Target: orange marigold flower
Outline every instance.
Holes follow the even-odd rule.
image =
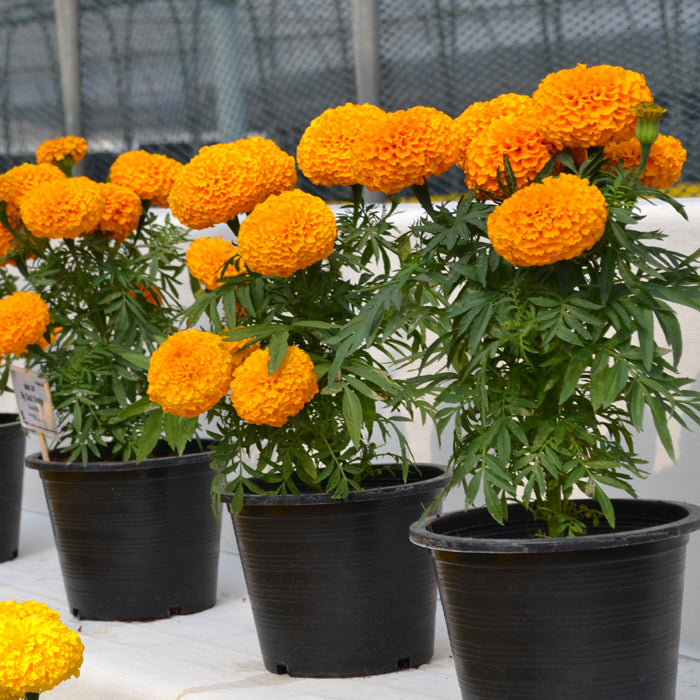
[[[250,146],[237,142],[204,146],[183,168],[174,185],[168,200],[173,213],[183,225],[199,230],[232,220],[241,213],[247,213],[262,200],[267,189],[266,175],[262,161]]]
[[[220,236],[215,238],[200,237],[191,242],[186,253],[185,261],[191,275],[196,279],[208,290],[212,290],[221,284],[224,264],[238,256],[238,248],[231,242],[225,240]],[[236,276],[245,270],[240,264],[238,268],[233,262],[226,268],[225,277]]]
[[[465,159],[462,165],[465,172],[465,183],[469,189],[476,189],[497,195],[503,195],[497,179],[499,169],[504,180],[504,155],[508,156],[518,187],[523,187],[533,182],[536,176],[555,153],[555,147],[543,138],[534,119],[528,115],[503,117],[482,128],[471,141],[465,152]]]
[[[130,188],[110,183],[99,183],[99,187],[105,202],[105,207],[97,228],[106,233],[112,238],[121,243],[137,228],[143,212],[142,202],[138,195]]]
[[[352,186],[358,182],[352,171],[352,157],[355,140],[360,126],[383,114],[383,110],[376,105],[347,103],[347,104],[325,110],[311,122],[302,135],[296,153],[299,168],[313,184],[327,186]]]
[[[11,263],[10,259],[2,259],[9,254],[11,250],[15,245],[15,240],[13,234],[3,226],[0,223],[0,267],[3,267]]]
[[[55,165],[47,164],[38,164],[24,163],[9,170],[0,177],[0,201],[8,202],[7,215],[13,226],[19,226],[19,206],[24,195],[36,186],[54,180],[64,180],[68,177]]]
[[[66,158],[70,158],[73,166],[83,159],[87,152],[88,148],[86,140],[82,137],[70,136],[66,136],[43,142],[37,149],[36,154],[37,163],[47,163],[56,165]]]
[[[540,183],[531,185],[514,193],[495,209],[488,218],[488,234],[495,249],[500,255],[514,265],[527,266],[539,266],[573,258],[592,247],[604,234],[607,216],[607,205],[603,194],[587,180],[572,174],[563,174],[557,177],[547,177]]]
[[[271,376],[268,371],[269,353],[267,349],[257,349],[235,370],[231,386],[231,401],[239,416],[251,424],[281,427],[287,422],[288,418],[298,414],[304,406],[319,391],[312,361],[304,351],[294,346],[289,346],[282,362]]]
[[[38,294],[31,292],[16,292],[0,300],[0,354],[4,355],[13,354],[17,355],[26,352],[28,346],[40,343],[49,323],[49,311],[48,307]]]
[[[62,682],[72,677],[79,677],[83,660],[84,646],[78,634],[63,624],[58,613],[43,603],[33,601],[19,602],[10,600],[0,602],[0,698],[25,698],[29,693],[40,694],[50,690]]]
[[[683,166],[686,160],[687,153],[678,139],[671,136],[659,135],[651,146],[648,161],[640,179],[643,185],[659,189],[668,188],[677,183],[680,178]],[[641,155],[641,145],[638,138],[634,137],[626,141],[611,143],[605,146],[605,154],[614,163],[622,162],[623,167],[627,169],[635,169],[639,166]]]
[[[152,354],[148,376],[148,396],[167,413],[185,417],[194,417],[212,408],[228,391],[233,369],[233,360],[221,337],[212,333],[195,329],[189,329],[172,335]]]
[[[547,75],[533,94],[533,101],[542,134],[558,148],[602,146],[611,141],[626,140],[635,133],[636,115],[629,110],[641,101],[652,101],[652,95],[642,74],[616,66],[602,65],[591,67],[579,63],[575,68],[563,70]]]
[[[116,158],[110,169],[109,178],[111,183],[124,186],[134,191],[143,201],[147,201],[158,207],[168,207],[168,198],[176,178],[184,166],[173,158],[160,154],[152,154],[142,150],[125,152]]]
[[[483,129],[501,117],[510,116],[520,116],[525,114],[532,113],[532,100],[530,96],[511,93],[505,93],[491,100],[476,102],[472,104],[455,119],[455,126],[458,131],[460,143],[460,150],[458,161],[463,162],[466,148],[474,137]]]
[[[159,290],[153,285],[147,288],[142,282],[139,285],[140,294],[144,299],[146,301],[153,306],[160,306],[162,301],[162,296]],[[137,293],[129,290],[127,293],[131,298],[137,299]]]
[[[257,135],[240,140],[238,144],[242,149],[248,148],[260,161],[264,172],[266,185],[264,189],[260,194],[258,201],[262,201],[272,194],[279,194],[284,191],[294,189],[297,182],[297,175],[295,159],[283,150],[272,140]]]
[[[97,228],[105,207],[105,201],[98,184],[86,177],[77,177],[50,181],[35,187],[22,198],[20,206],[21,217],[26,227],[34,236],[42,238],[75,238],[85,233],[91,233]]]
[[[293,189],[270,197],[256,207],[241,223],[238,238],[238,250],[245,267],[260,274],[287,277],[328,257],[333,250],[337,231],[335,216],[329,207],[319,197]]]
[[[361,125],[355,138],[353,149],[352,171],[355,181],[371,191],[381,191],[388,195],[397,193],[406,187],[423,184],[429,176],[442,174],[456,163],[459,152],[459,133],[450,117],[435,108],[417,106],[409,109],[383,114]]]

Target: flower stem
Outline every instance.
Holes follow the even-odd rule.
[[[436,217],[436,213],[433,206],[427,182],[420,184],[415,184],[411,186],[412,191],[423,208],[433,221],[437,221]]]
[[[352,185],[353,203],[353,225],[357,226],[359,219],[360,211],[362,206],[363,200],[363,186],[359,184]]]
[[[27,692],[25,696],[26,700],[38,700],[39,696],[39,693],[29,692]]]

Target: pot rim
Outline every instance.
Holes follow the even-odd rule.
[[[0,429],[7,428],[14,428],[18,425],[22,425],[18,414],[13,412],[0,412]]]
[[[274,494],[260,494],[246,493],[244,497],[244,505],[249,506],[276,506],[321,505],[377,500],[408,493],[414,494],[444,488],[449,480],[445,466],[426,462],[414,462],[411,467],[417,469],[424,469],[432,471],[432,476],[414,481],[404,482],[399,479],[399,483],[381,486],[373,486],[361,491],[351,491],[345,499],[335,499],[328,493]],[[230,505],[234,495],[230,493],[222,493],[221,498],[224,503]],[[379,463],[378,467],[388,465]]]
[[[33,453],[25,457],[25,465],[40,472],[62,472],[66,473],[85,472],[119,472],[147,470],[172,467],[175,463],[179,466],[187,466],[201,461],[201,456],[207,452],[206,448],[205,450],[186,452],[181,455],[175,454],[149,458],[139,462],[135,460],[127,460],[121,461],[115,460],[91,461],[86,464],[79,461],[68,463],[61,461],[44,460],[40,453]],[[205,445],[207,441],[202,441]]]
[[[612,499],[619,530],[576,537],[549,538],[529,537],[504,537],[499,534],[509,529],[521,528],[531,519],[523,507],[516,504],[509,505],[509,520],[502,526],[493,520],[485,507],[449,512],[442,515],[436,514],[412,524],[409,529],[409,538],[414,544],[430,549],[455,552],[500,554],[505,553],[520,553],[525,554],[561,551],[581,551],[617,548],[688,536],[691,532],[700,529],[700,506],[678,501],[627,498],[629,499]],[[595,506],[595,501],[580,498],[579,502]],[[650,525],[640,524],[645,518]]]

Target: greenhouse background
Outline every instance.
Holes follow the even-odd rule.
[[[0,172],[31,157],[40,142],[69,132],[87,137],[90,149],[83,173],[102,180],[118,152],[137,148],[164,153],[185,163],[203,145],[261,133],[292,154],[306,125],[324,109],[349,102],[375,102],[388,111],[420,104],[435,107],[455,117],[474,101],[490,99],[503,92],[531,93],[545,74],[580,63],[620,65],[644,73],[657,102],[668,109],[661,131],[679,137],[689,154],[677,195],[700,194],[700,92],[696,86],[700,68],[700,4],[695,0],[485,0],[54,0],[0,0]],[[432,185],[435,193],[463,192],[463,173],[455,167]],[[323,188],[323,197],[343,196],[342,189]],[[315,192],[312,184],[301,179],[300,187]]]

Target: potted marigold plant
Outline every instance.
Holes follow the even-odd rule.
[[[179,173],[168,201],[180,222],[198,229],[227,222],[232,236],[203,236],[190,244],[185,259],[197,288],[197,299],[187,315],[191,326],[170,336],[150,358],[149,391],[152,427],[144,436],[145,451],[168,416],[206,416],[209,436],[214,440],[215,499],[223,492],[232,516],[266,669],[297,676],[348,676],[388,672],[426,662],[433,653],[436,592],[429,555],[411,546],[406,536],[411,519],[417,518],[445,485],[444,468],[412,463],[401,427],[414,406],[389,371],[394,355],[410,352],[409,340],[398,338],[350,352],[336,342],[338,333],[363,307],[397,255],[397,233],[391,221],[393,207],[365,207],[358,187],[353,202],[334,211],[320,198],[296,189],[296,161],[270,141],[258,137],[204,148]],[[304,173],[319,184],[351,184],[348,155],[359,117],[381,109],[347,104],[328,111],[310,126],[298,150]]]
[[[700,279],[696,259],[665,245],[663,231],[646,231],[639,202],[647,199],[685,215],[682,205],[661,190],[678,180],[686,153],[676,138],[658,135],[663,108],[655,105],[643,75],[617,66],[578,66],[547,75],[532,96],[508,94],[469,107],[455,120],[468,194],[456,202],[432,204],[425,184],[415,189],[426,213],[399,244],[402,262],[354,322],[346,327],[340,340],[371,346],[408,322],[423,333],[420,376],[413,381],[434,405],[438,431],[452,438],[450,489],[464,486],[466,509],[413,524],[410,539],[432,551],[463,698],[674,698],[687,533],[700,527],[700,509],[689,504],[610,498],[613,488],[634,497],[634,478],[644,473],[634,442],[648,412],[663,446],[673,455],[669,421],[698,423],[700,396],[677,370],[683,347],[678,306],[700,311]],[[357,139],[375,141],[371,122]],[[402,144],[384,131],[397,151]],[[485,507],[473,507],[481,494]]]
[[[42,445],[42,453],[27,457],[28,466],[40,472],[51,516],[70,607],[75,616],[97,619],[145,619],[210,607],[216,600],[219,526],[208,503],[211,478],[208,453],[198,444],[177,446],[182,456],[154,447],[147,461],[137,465],[135,456],[145,417],[123,411],[147,392],[147,368],[134,363],[171,332],[181,312],[177,277],[185,269],[180,257],[188,232],[165,215],[157,217],[150,207],[165,206],[174,176],[183,165],[163,155],[134,151],[117,156],[106,183],[72,175],[72,167],[86,155],[86,140],[69,136],[42,143],[37,150],[36,163],[22,163],[0,176],[2,261],[13,268],[18,290],[0,299],[0,349],[5,363],[21,369],[15,387],[18,401],[30,401],[40,387],[48,386],[54,409],[38,423],[41,438],[53,438],[52,443]],[[41,403],[35,399],[33,408],[46,414],[46,395]],[[184,530],[188,533],[187,547],[177,540]],[[194,538],[189,534],[195,525],[202,527]]]

